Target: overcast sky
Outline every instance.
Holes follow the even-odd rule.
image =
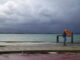
[[[80,33],[80,0],[0,0],[0,32],[16,32],[31,33],[62,33],[66,28],[70,30],[71,32]]]

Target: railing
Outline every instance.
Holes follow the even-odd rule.
[[[59,37],[62,36],[63,38],[63,35],[57,35],[56,40],[57,43],[59,43]],[[71,43],[75,42],[73,40],[73,34],[72,32],[70,38],[71,36]],[[68,35],[67,37],[69,37]]]

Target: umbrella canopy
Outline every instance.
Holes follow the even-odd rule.
[[[65,29],[66,34],[69,36],[71,36],[71,32],[67,29]]]

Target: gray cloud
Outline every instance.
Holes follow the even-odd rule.
[[[23,0],[1,0],[0,5],[0,32],[17,32],[32,33],[58,33],[63,32],[64,29],[67,28],[72,31],[76,33],[79,32],[80,32],[79,24],[80,20],[80,12],[79,14],[80,10],[80,0],[27,0],[21,1]]]

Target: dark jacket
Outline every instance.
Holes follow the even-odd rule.
[[[68,35],[64,32],[63,35],[64,38]]]

